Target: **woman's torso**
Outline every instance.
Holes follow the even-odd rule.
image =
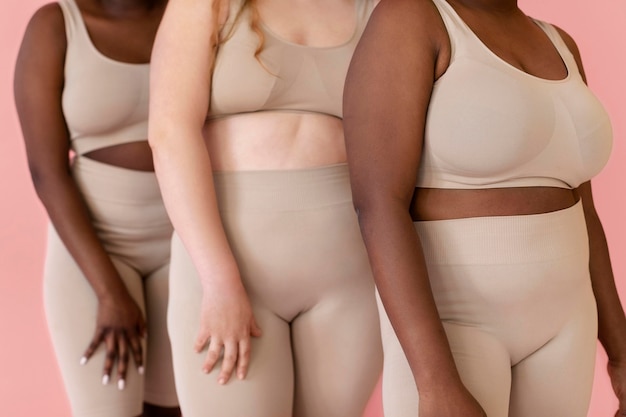
[[[236,0],[232,4],[229,18],[222,32],[224,39],[218,49],[212,80],[211,102],[204,133],[214,169],[220,171],[306,168],[345,162],[346,158],[341,116],[343,85],[352,54],[374,5],[373,0],[326,0],[319,2],[297,3],[279,0],[261,0],[256,3],[259,18],[257,28],[263,36],[263,48],[256,58],[255,51],[259,44],[259,36],[251,26],[251,10],[246,8],[233,27],[240,3]]]
[[[151,5],[134,2],[111,4],[86,0],[60,0],[65,21],[67,37],[65,67],[65,82],[62,103],[73,151],[77,154],[108,164],[131,169],[147,171],[153,170],[152,157],[147,138],[149,71],[149,62],[155,34],[165,6],[165,2],[157,2]]]
[[[435,0],[450,37],[451,57],[449,67],[434,85],[426,128],[424,147],[416,193],[410,210],[415,221],[499,215],[531,214],[554,211],[571,206],[578,198],[575,189],[598,172],[606,163],[610,151],[611,129],[606,112],[584,84],[573,55],[554,28],[526,17],[521,12],[512,15],[511,20],[494,23],[493,16],[466,8],[461,3]]]

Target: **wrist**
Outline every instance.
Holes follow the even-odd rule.
[[[108,303],[119,302],[120,300],[124,300],[128,298],[132,298],[126,287],[123,284],[119,286],[112,286],[105,288],[96,291],[96,296],[99,303]]]

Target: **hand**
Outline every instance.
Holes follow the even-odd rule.
[[[102,382],[105,386],[109,382],[114,364],[117,360],[118,387],[120,391],[124,389],[130,353],[133,357],[139,374],[143,374],[143,356],[141,339],[146,335],[146,324],[142,313],[136,302],[129,295],[120,299],[101,300],[98,305],[96,330],[91,342],[81,359],[81,364],[85,364],[91,357],[101,344],[104,343],[106,351]]]
[[[477,401],[463,385],[455,389],[451,387],[442,387],[440,394],[434,393],[424,393],[420,392],[419,403],[419,417],[456,417],[460,416],[467,417],[487,417],[485,412]]]
[[[247,295],[242,285],[238,285],[225,288],[205,288],[202,299],[200,327],[194,347],[199,354],[208,343],[208,351],[202,368],[205,373],[211,372],[223,352],[221,371],[218,377],[218,383],[226,384],[230,378],[236,366],[238,379],[245,379],[248,368],[251,350],[251,336],[260,337],[261,331],[255,321]]]
[[[622,417],[626,416],[626,363],[621,362],[609,361],[607,368],[614,391],[619,401],[619,407],[614,416],[615,417]]]

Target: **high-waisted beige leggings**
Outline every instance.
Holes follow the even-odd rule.
[[[581,202],[570,208],[545,214],[521,216],[489,217],[414,223],[423,245],[436,303],[462,380],[490,417],[586,417],[593,379],[597,331],[597,318],[595,301],[590,284],[588,240]],[[416,417],[418,407],[418,394],[407,360],[381,306],[381,319],[385,358],[383,378],[383,404],[386,417]]]
[[[166,325],[169,253],[172,228],[164,208],[154,173],[129,170],[104,164],[79,156],[72,165],[73,176],[80,188],[91,213],[94,225],[100,238],[131,294],[145,313],[148,329],[147,344],[144,348],[146,363],[144,376],[139,376],[131,358],[125,390],[118,391],[114,371],[110,385],[103,386],[101,381],[106,350],[101,346],[85,366],[78,363],[94,334],[96,324],[97,300],[90,285],[57,235],[53,227],[49,227],[47,255],[45,264],[44,291],[45,310],[52,340],[73,414],[77,417],[128,417],[141,415],[143,402],[169,407],[177,405]]]
[[[263,335],[252,340],[252,355],[248,376],[243,382],[232,378],[224,387],[217,384],[217,369],[207,376],[200,371],[207,352],[194,353],[193,344],[198,330],[202,289],[193,264],[179,239],[175,236],[172,247],[168,324],[173,352],[176,381],[182,412],[185,417],[360,417],[381,371],[382,351],[373,280],[352,203],[347,168],[345,164],[305,170],[216,173],[215,181],[222,219],[232,249],[236,257],[244,284]]]

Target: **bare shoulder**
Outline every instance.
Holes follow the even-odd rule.
[[[371,44],[379,44],[382,49],[391,47],[401,55],[405,51],[421,51],[434,57],[436,64],[435,72],[437,77],[445,71],[450,54],[450,40],[443,20],[435,4],[430,0],[381,0],[373,12],[368,23],[363,39]]]
[[[428,46],[440,50],[444,45],[449,44],[447,32],[439,11],[431,0],[380,0],[373,12],[368,23],[368,37],[390,39],[396,43]]]
[[[64,17],[59,3],[48,3],[37,10],[33,15],[28,23],[23,40],[21,50],[25,49],[29,50],[32,48],[37,50],[41,53],[45,53],[46,49],[53,53],[64,52],[67,43]]]
[[[380,25],[382,30],[391,30],[396,29],[407,30],[411,30],[423,32],[436,33],[445,29],[440,15],[434,3],[430,0],[380,0],[375,9],[370,20],[375,24]]]

